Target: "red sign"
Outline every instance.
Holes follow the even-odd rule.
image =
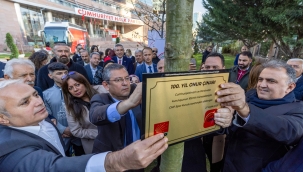
[[[110,15],[103,13],[92,11],[87,10],[79,8],[75,8],[75,13],[78,15],[94,18],[106,20],[112,21],[125,23],[129,23],[139,25],[144,25],[142,21],[140,20],[128,18],[126,18],[118,16]]]
[[[203,127],[206,128],[211,127],[215,125],[214,116],[214,115],[217,111],[217,109],[211,109],[213,110],[208,110],[205,114],[204,120],[204,124]]]
[[[154,135],[161,133],[163,133],[167,134],[167,133],[169,129],[169,121],[164,122],[155,124],[154,125]]]

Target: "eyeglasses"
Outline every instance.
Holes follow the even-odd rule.
[[[67,77],[76,73],[75,71],[72,71],[67,74],[63,76],[62,77],[61,79],[63,80],[67,78]]]
[[[123,83],[125,81],[126,82],[130,82],[130,77],[124,77],[126,78],[118,77],[120,78],[116,78],[113,80],[107,80],[110,81],[114,81],[116,83]]]

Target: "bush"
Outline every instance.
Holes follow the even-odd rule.
[[[195,41],[194,46],[194,55],[198,54],[199,52],[199,48],[197,42],[198,41]]]
[[[231,53],[231,45],[229,44],[224,46],[223,46],[222,50],[222,54],[225,53]]]
[[[13,39],[10,33],[7,33],[6,35],[6,39],[5,41],[7,45],[11,52],[10,59],[17,58],[18,58],[19,54],[19,51],[17,47],[14,43]]]

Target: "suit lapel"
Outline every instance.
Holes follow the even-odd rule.
[[[147,73],[146,66],[146,64],[144,63],[142,64],[143,72],[141,73]]]

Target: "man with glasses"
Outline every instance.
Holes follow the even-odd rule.
[[[83,49],[81,44],[78,44],[76,47],[76,51],[73,57],[72,58],[74,62],[77,62],[83,60],[81,59],[80,50],[82,50]]]
[[[120,150],[135,141],[140,140],[140,132],[142,125],[142,114],[140,106],[142,95],[142,84],[138,83],[136,89],[134,84],[130,85],[130,78],[128,73],[124,66],[114,63],[104,68],[103,75],[103,85],[105,89],[109,91],[109,93],[96,94],[91,100],[91,107],[89,113],[91,122],[98,127],[98,136],[96,137],[93,149],[93,153],[96,153],[108,151],[115,151]]]
[[[63,43],[57,43],[52,50],[55,58],[51,59],[50,65],[53,62],[60,62],[64,64],[68,67],[68,71],[75,71],[81,74],[87,79],[88,79],[88,76],[84,68],[84,67],[79,64],[74,62],[70,57],[70,47]],[[41,88],[43,91],[53,86],[54,85],[54,81],[53,80],[49,78],[48,73],[48,65],[43,66],[38,72],[37,82],[37,86]]]
[[[155,48],[152,48],[153,55],[152,60],[153,63],[156,64],[160,61],[160,60],[157,55],[158,51],[158,49],[154,47]]]

